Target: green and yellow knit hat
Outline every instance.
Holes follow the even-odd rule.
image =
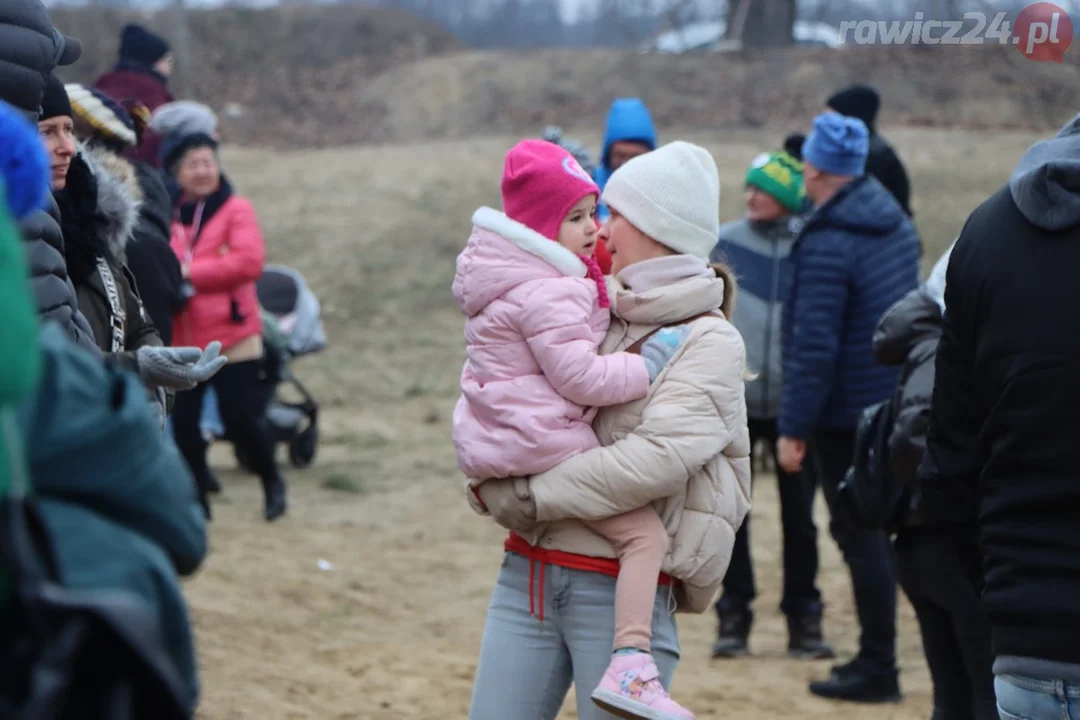
[[[762,153],[753,160],[746,174],[745,184],[756,188],[774,197],[783,207],[796,214],[803,210],[805,199],[803,180],[803,164],[786,152],[779,151],[772,153]]]

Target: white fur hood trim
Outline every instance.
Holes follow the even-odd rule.
[[[566,276],[575,277],[587,277],[587,269],[584,262],[570,251],[558,243],[511,219],[504,213],[488,207],[481,207],[475,211],[472,220],[474,225],[495,233],[527,252],[547,262]]]

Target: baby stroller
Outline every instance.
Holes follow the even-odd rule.
[[[265,403],[264,422],[273,444],[285,443],[288,447],[289,463],[296,468],[309,467],[317,454],[319,404],[289,367],[294,358],[320,352],[328,346],[321,317],[321,305],[299,272],[287,266],[268,264],[256,284],[258,298],[263,310],[265,359]],[[284,400],[279,390],[286,384],[300,397],[299,401]],[[246,470],[251,470],[250,464],[239,450],[234,450],[238,463]]]

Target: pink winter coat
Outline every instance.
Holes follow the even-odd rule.
[[[474,230],[458,260],[452,293],[467,316],[465,331],[467,358],[461,380],[462,393],[453,415],[452,432],[460,470],[471,478],[483,479],[533,475],[598,445],[591,424],[598,407],[621,404],[645,397],[649,388],[648,372],[641,356],[627,353],[598,356],[598,348],[610,323],[610,311],[599,307],[597,283],[587,277],[585,264],[569,250],[491,208],[480,208],[473,216]]]

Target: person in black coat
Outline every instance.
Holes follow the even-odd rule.
[[[840,91],[828,98],[827,107],[843,115],[861,119],[870,132],[870,147],[865,170],[867,174],[873,176],[890,191],[907,215],[912,217],[910,183],[905,167],[891,146],[876,130],[876,121],[880,106],[880,96],[874,88],[856,84]]]
[[[171,231],[172,201],[161,172],[145,162],[132,160],[142,195],[137,222],[131,239],[126,248],[126,265],[135,278],[139,294],[147,311],[165,346],[172,344],[172,318],[183,306],[181,267],[179,261],[169,244]],[[66,87],[74,113],[76,135],[89,147],[102,149],[119,157],[141,142],[150,113],[136,104],[130,103],[131,111],[99,90],[69,83]]]
[[[1008,183],[972,212],[952,251],[947,270],[944,325],[938,351],[926,455],[919,471],[927,517],[949,529],[958,542],[977,544],[982,556],[983,594],[991,626],[996,695],[1002,716],[1064,717],[1080,678],[1080,483],[1075,452],[1080,430],[1080,335],[1073,329],[1072,314],[1080,302],[1080,285],[1075,280],[1075,268],[1080,266],[1080,118],[1077,114],[1054,138],[1034,144],[1019,162]]]
[[[915,610],[933,686],[933,717],[997,720],[989,625],[980,596],[983,585],[980,553],[972,542],[957,543],[948,529],[928,520],[917,472],[926,450],[926,440],[935,375],[935,361],[943,324],[945,277],[949,251],[938,262],[926,283],[900,300],[881,318],[873,338],[874,358],[882,365],[902,368],[900,380],[892,402],[895,419],[888,444],[894,472],[905,491],[898,517],[894,520],[894,549],[898,581]]]
[[[48,11],[40,0],[5,0],[0,7],[0,99],[12,106],[31,122],[38,123],[47,80],[57,65],[66,66],[76,62],[82,54],[81,44],[77,40],[63,36],[54,29]],[[47,208],[32,213],[21,221],[20,226],[29,266],[32,286],[42,320],[56,321],[79,347],[98,356],[102,355],[87,320],[79,310],[75,291],[68,274],[64,256],[64,241],[59,222],[59,211],[50,195]],[[70,144],[70,139],[55,134],[44,139],[47,145]],[[63,168],[53,168],[53,174],[63,172]]]

